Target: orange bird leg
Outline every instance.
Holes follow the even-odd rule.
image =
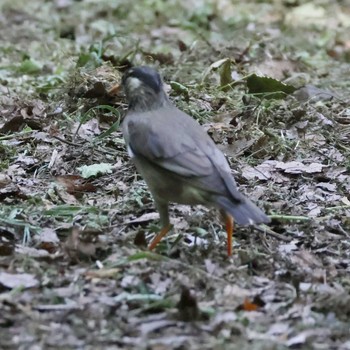
[[[160,233],[153,239],[148,248],[149,250],[153,250],[165,235],[171,230],[172,226],[173,225],[169,224],[161,229]]]
[[[226,213],[225,214],[225,220],[227,236],[227,250],[228,256],[231,256],[232,254],[232,240],[234,225],[234,221],[232,216]]]

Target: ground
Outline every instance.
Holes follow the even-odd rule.
[[[221,349],[350,349],[349,319],[350,313],[350,215],[350,111],[349,102],[350,38],[350,1],[244,1],[124,1],[70,0],[38,1],[5,0],[1,2],[0,25],[0,344],[2,349]],[[173,103],[200,122],[227,157],[240,189],[270,215],[272,223],[259,229],[235,226],[233,256],[227,258],[225,232],[218,213],[203,207],[172,206],[171,213],[174,229],[152,253],[144,247],[158,230],[157,214],[146,186],[131,163],[124,146],[120,125],[127,106],[123,93],[116,90],[123,71],[130,66],[147,64],[157,68],[164,78],[166,89]]]

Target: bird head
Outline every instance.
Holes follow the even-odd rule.
[[[122,80],[122,86],[126,94],[129,106],[129,110],[144,111],[149,111],[163,106],[170,103],[164,89],[162,80],[158,72],[151,68],[146,66],[142,66],[131,68],[124,73]]]

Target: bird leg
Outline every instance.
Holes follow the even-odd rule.
[[[234,226],[234,220],[232,216],[227,214],[226,219],[226,223],[227,241],[227,250],[228,256],[231,256],[232,254],[232,241]]]
[[[232,256],[232,239],[234,227],[234,221],[233,217],[226,212],[222,210],[221,209],[221,214],[225,222],[227,237],[227,252],[228,256]]]
[[[158,197],[154,197],[156,207],[159,213],[160,217],[160,223],[162,228],[158,235],[152,240],[148,248],[150,250],[154,249],[161,240],[172,228],[172,226],[169,219],[169,211],[168,204],[169,203],[161,201]]]
[[[166,225],[168,226],[163,227],[158,235],[153,239],[148,248],[149,250],[153,250],[165,235],[171,230],[172,226],[171,224]]]

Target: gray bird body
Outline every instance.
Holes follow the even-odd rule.
[[[162,89],[154,91],[144,83],[138,86],[135,81],[129,82],[126,77],[124,84],[128,99],[133,102],[134,108],[130,108],[123,122],[123,135],[130,154],[138,170],[146,182],[153,196],[160,215],[162,227],[169,225],[168,206],[169,202],[193,205],[200,204],[221,209],[233,216],[235,221],[241,225],[264,223],[269,222],[269,218],[255,205],[238,191],[228,163],[225,157],[201,126],[192,118],[172,105]],[[135,95],[141,88],[145,89],[139,95]],[[148,99],[151,107],[147,107]]]

